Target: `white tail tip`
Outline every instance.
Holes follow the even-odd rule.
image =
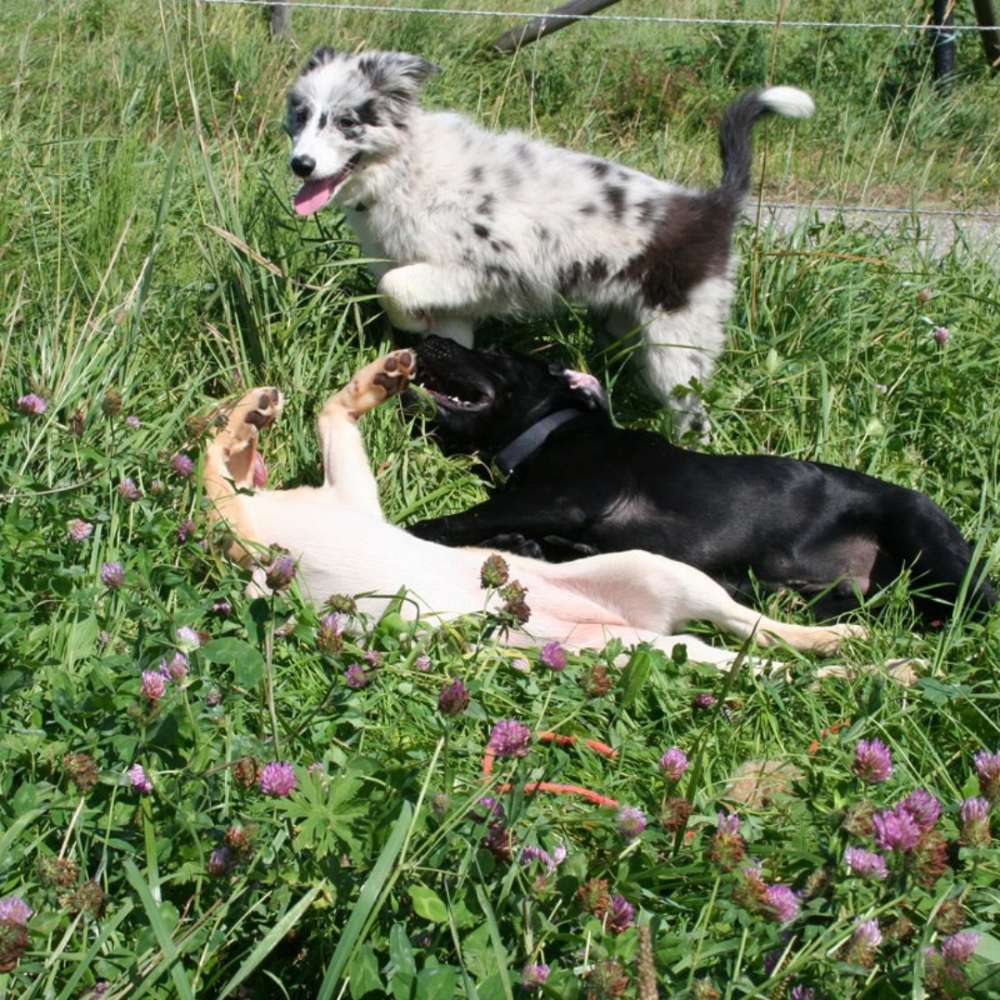
[[[761,101],[773,112],[783,116],[795,118],[808,118],[814,113],[815,107],[812,99],[806,92],[794,87],[782,86],[768,88],[762,91],[759,96]]]

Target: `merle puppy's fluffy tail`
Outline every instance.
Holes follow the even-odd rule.
[[[745,93],[729,104],[725,111],[719,134],[721,157],[724,170],[720,190],[735,201],[742,199],[749,191],[752,153],[752,129],[758,118],[767,113],[775,113],[786,117],[805,118],[811,116],[814,110],[813,100],[805,92],[793,87],[780,86]]]

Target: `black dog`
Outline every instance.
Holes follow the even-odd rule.
[[[736,596],[753,596],[753,579],[766,589],[791,588],[814,600],[820,616],[839,614],[891,583],[908,567],[915,587],[914,604],[927,622],[946,617],[970,568],[972,550],[948,516],[925,495],[832,465],[767,456],[715,456],[680,449],[654,433],[614,428],[597,380],[526,357],[468,350],[448,340],[430,336],[419,344],[416,382],[432,395],[437,406],[433,429],[446,453],[477,453],[509,477],[488,501],[460,514],[423,521],[408,528],[416,536],[454,546],[487,546],[558,561],[603,552],[644,549],[693,565],[712,576]],[[979,613],[996,604],[994,589],[974,571],[967,602]]]

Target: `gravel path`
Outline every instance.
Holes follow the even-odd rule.
[[[825,221],[837,218],[841,213],[848,223],[871,230],[893,233],[905,229],[909,241],[914,219],[919,219],[920,242],[928,247],[934,255],[942,255],[948,252],[957,241],[961,250],[984,258],[1000,271],[1000,220],[983,217],[953,217],[912,213],[907,210],[885,212],[869,210],[844,211],[834,208],[805,208],[797,206],[765,206],[761,210],[761,225],[771,224],[786,232],[793,230],[797,225],[816,216]],[[746,216],[752,224],[756,217],[756,204],[749,203],[746,210]]]

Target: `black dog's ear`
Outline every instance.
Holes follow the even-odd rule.
[[[358,65],[373,87],[392,100],[402,102],[408,102],[414,100],[427,80],[440,70],[436,66],[420,56],[407,53],[393,52],[371,52],[361,56]]]
[[[308,73],[336,59],[338,54],[332,47],[321,47],[316,49],[302,70],[302,74]]]
[[[560,365],[552,365],[549,372],[560,378],[577,397],[585,401],[590,409],[601,409],[609,412],[609,403],[600,380],[588,373],[565,368]]]

